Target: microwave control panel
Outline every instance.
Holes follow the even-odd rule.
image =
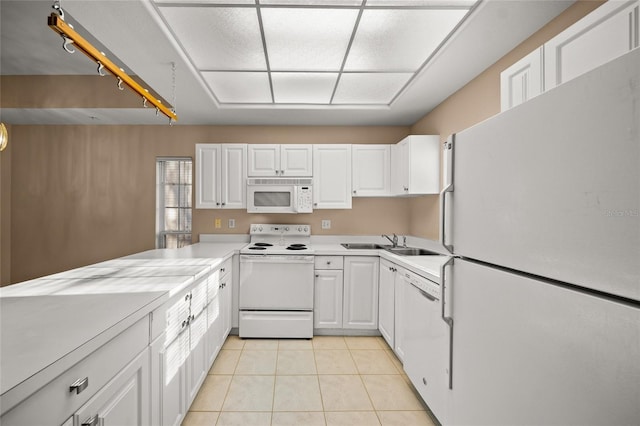
[[[299,186],[297,189],[297,213],[312,213],[313,209],[312,190],[312,186]]]

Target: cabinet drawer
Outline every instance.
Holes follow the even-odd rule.
[[[132,360],[147,347],[149,340],[149,317],[146,316],[46,385],[20,404],[1,417],[0,423],[10,425],[62,424],[66,420],[114,377]],[[87,379],[87,386],[78,393],[70,391],[70,387],[75,381]]]
[[[315,269],[343,269],[343,256],[315,256]]]
[[[181,295],[172,299],[169,303],[169,306],[166,311],[166,342],[168,343],[174,340],[177,335],[185,328],[187,324],[186,322],[190,315],[190,292],[187,291]]]
[[[220,277],[223,278],[224,276],[232,271],[232,258],[230,258],[223,262],[219,269],[220,273]]]

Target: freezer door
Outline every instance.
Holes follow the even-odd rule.
[[[634,299],[640,299],[640,48],[626,55],[514,108],[455,135],[454,150],[453,193],[447,195],[447,211],[445,216],[452,224],[446,238],[458,255]]]
[[[511,273],[456,259],[450,272],[454,325],[453,366],[453,424],[468,425],[624,425],[638,424],[640,414],[640,309]]]

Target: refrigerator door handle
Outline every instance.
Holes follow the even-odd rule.
[[[455,134],[449,136],[443,144],[443,173],[444,187],[440,193],[439,197],[440,211],[440,244],[446,248],[449,252],[453,254],[453,245],[447,244],[446,231],[450,220],[446,206],[446,192],[454,192],[453,171],[454,161],[453,163]]]
[[[447,287],[446,271],[447,267],[452,265],[454,261],[453,257],[447,260],[440,268],[441,287],[441,314],[442,320],[449,326],[449,366],[448,370],[449,380],[449,389],[452,390],[453,364],[453,319],[450,313],[450,307],[449,310],[449,315],[446,315],[445,310],[445,306],[447,302],[447,295],[446,297],[448,286]],[[451,300],[447,303],[451,304]]]

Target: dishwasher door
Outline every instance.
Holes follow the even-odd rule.
[[[449,419],[450,391],[448,386],[449,382],[448,360],[449,342],[449,330],[447,324],[442,320],[440,300],[432,294],[439,294],[439,288],[435,291],[427,292],[414,286],[411,281],[423,287],[438,285],[422,277],[407,273],[402,282],[405,299],[404,324],[404,368],[412,383],[441,424],[447,424]]]

